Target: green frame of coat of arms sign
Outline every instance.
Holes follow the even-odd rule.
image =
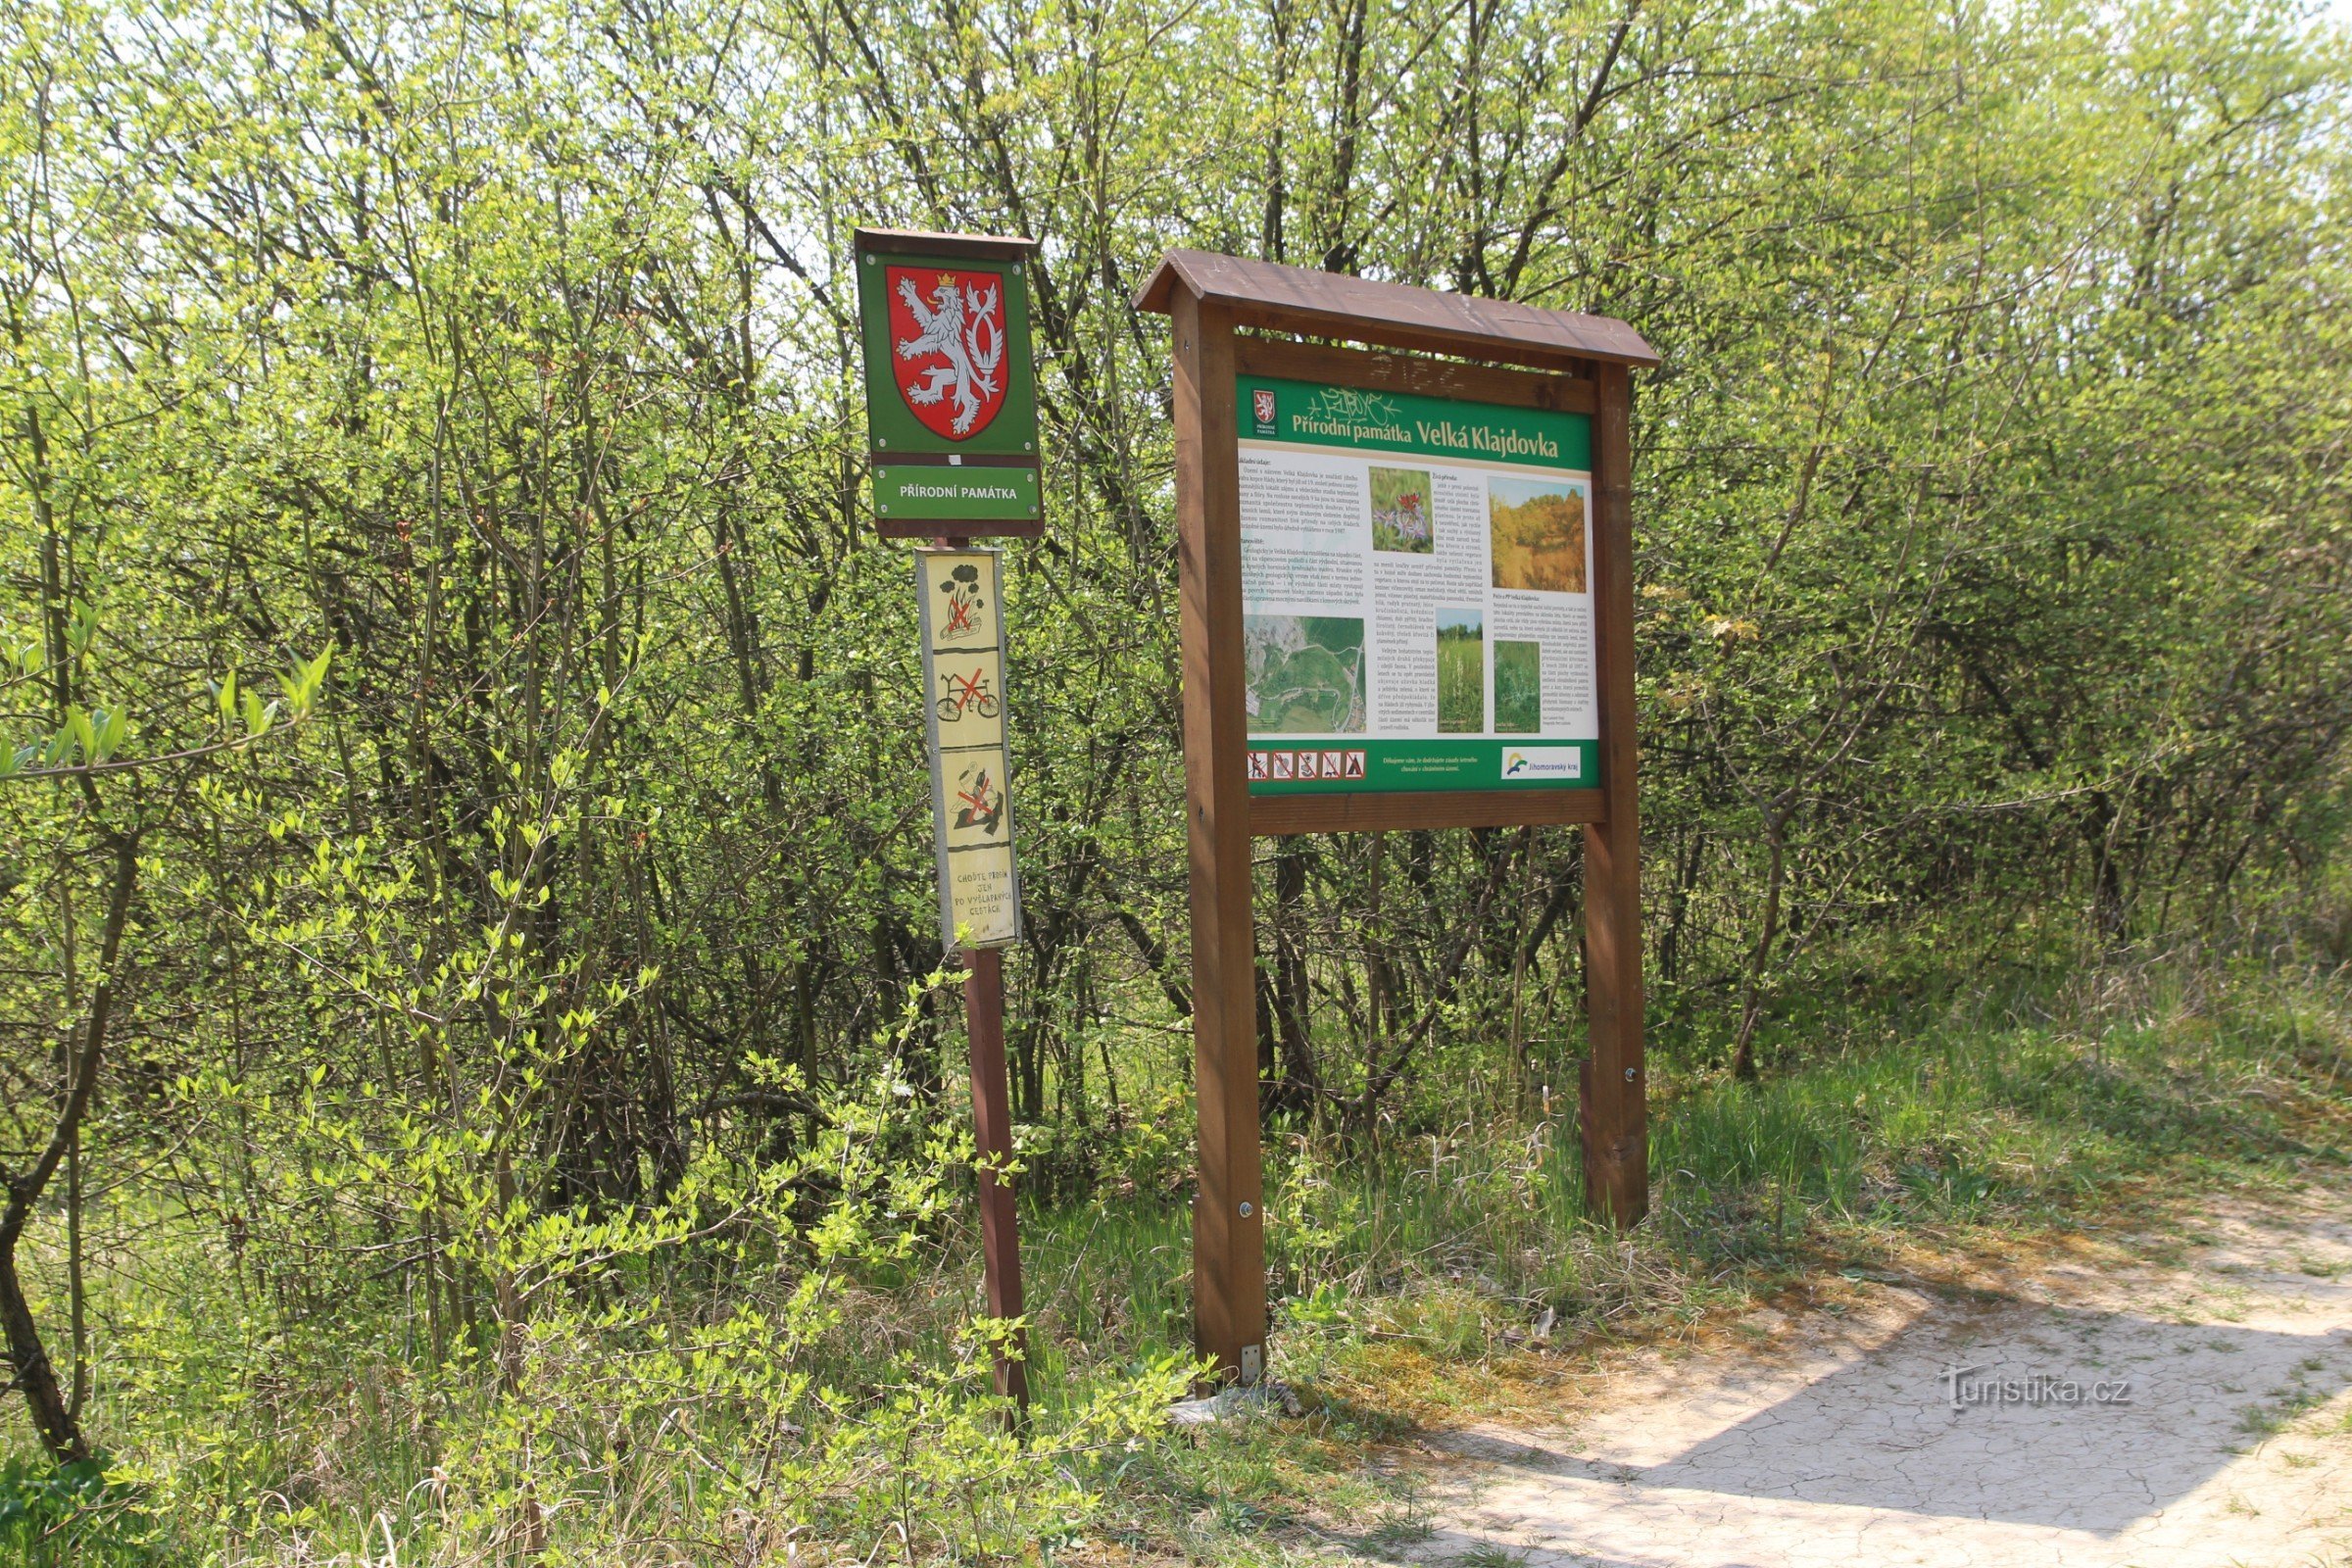
[[[1044,527],[1036,387],[1024,265],[1035,244],[1026,240],[860,228],[854,235],[877,532],[887,537],[1037,537]]]

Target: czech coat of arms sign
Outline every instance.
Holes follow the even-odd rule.
[[[1023,264],[1033,245],[1027,240],[859,229],[855,236],[877,527],[886,535],[1034,535],[1042,530],[1036,405]]]
[[[1005,332],[1002,279],[989,273],[959,275],[951,270],[887,266],[884,272],[889,295],[890,336],[898,366],[894,381],[914,416],[933,433],[958,443],[984,430],[1004,406]]]

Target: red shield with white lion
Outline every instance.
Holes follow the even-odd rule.
[[[984,430],[1004,406],[1008,378],[1005,361],[1005,310],[1004,278],[990,271],[893,266],[885,268],[895,383],[911,413],[928,429],[950,441],[967,440]]]

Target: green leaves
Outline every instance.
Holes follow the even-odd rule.
[[[125,707],[87,709],[75,705],[67,707],[63,720],[43,738],[12,747],[0,743],[0,780],[29,776],[53,776],[100,766],[112,761],[129,733],[129,715]]]
[[[283,718],[296,722],[308,718],[316,709],[332,657],[331,647],[309,660],[297,659],[275,677],[281,696],[265,703],[250,688],[242,688],[234,670],[207,684],[218,740],[166,758],[126,759],[119,756],[133,730],[127,705],[88,708],[69,703],[60,721],[49,733],[14,747],[0,744],[0,781],[156,764],[166,761],[188,762],[264,740]],[[99,628],[98,616],[85,605],[76,604],[70,634],[76,660],[95,642]],[[39,671],[37,649],[22,648],[10,656],[17,668],[28,674]]]
[[[333,651],[329,646],[311,660],[294,659],[287,669],[274,677],[281,696],[265,703],[251,688],[242,688],[233,669],[211,686],[220,726],[235,740],[257,741],[267,736],[282,715],[296,721],[309,717],[323,687]]]
[[[66,635],[71,656],[76,660],[83,658],[95,640],[99,629],[98,613],[88,603],[76,600],[71,607],[67,622]]]
[[[287,673],[278,676],[279,685],[289,711],[295,718],[307,717],[322,686],[333,652],[331,645],[309,661],[296,660]]]
[[[597,1497],[717,1496],[676,1539],[715,1539],[787,1497],[847,1498],[827,1545],[864,1527],[857,1489],[897,1462],[853,1435],[875,1422],[996,1495],[1027,1495],[974,1434],[950,1336],[879,1321],[900,1298],[956,1300],[961,1050],[938,954],[904,556],[870,538],[837,234],[851,220],[1035,233],[1051,529],[1007,553],[1032,921],[1008,1027],[1033,1198],[1136,1160],[1184,1171],[1184,842],[1165,328],[1124,303],[1166,247],[1192,244],[1630,318],[1670,360],[1638,382],[1635,485],[1646,876],[1663,1051],[1699,1063],[1748,966],[1773,850],[1784,850],[1785,915],[1752,988],[1776,1008],[1794,943],[1901,942],[1939,915],[2069,930],[2102,852],[2121,887],[2241,888],[2341,859],[2350,581],[2342,51],[2231,8],[1642,5],[1292,7],[853,5],[822,24],[796,6],[175,8],[180,26],[120,28],[102,7],[33,0],[0,49],[29,91],[0,94],[0,167],[41,170],[40,200],[0,205],[0,280],[23,314],[0,432],[0,547],[23,584],[0,638],[4,1045],[38,1085],[92,948],[68,985],[58,899],[104,830],[139,822],[154,859],[131,944],[143,1081],[90,1147],[129,1211],[190,1215],[107,1275],[106,1401],[192,1513],[381,1557],[331,1498],[395,1494],[357,1471],[285,1485],[330,1449],[321,1411],[380,1411],[440,1509],[415,1560],[512,1540],[528,1478],[557,1534],[623,1536]],[[1280,1065],[1321,1069],[1307,1107],[1350,1095],[1362,1044],[1415,1015],[1494,851],[1491,834],[1285,841],[1267,914]],[[1512,1041],[1553,1086],[1579,1041],[1574,838],[1545,829],[1396,1115],[1445,1119]],[[806,1446],[811,1370],[862,1395]],[[986,1555],[918,1510],[911,1551]],[[1345,1245],[1338,1202],[1301,1234],[1319,1253]],[[782,1538],[710,1548],[761,1560]]]

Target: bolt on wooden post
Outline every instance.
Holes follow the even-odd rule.
[[[1656,366],[1657,355],[1624,322],[1180,249],[1167,255],[1135,303],[1171,317],[1199,1160],[1194,1248],[1197,1347],[1226,1381],[1254,1382],[1264,1373],[1267,1323],[1250,847],[1253,835],[1582,823],[1587,836],[1590,1042],[1578,1113],[1590,1208],[1620,1225],[1638,1222],[1647,1205],[1632,621],[1629,369]]]

